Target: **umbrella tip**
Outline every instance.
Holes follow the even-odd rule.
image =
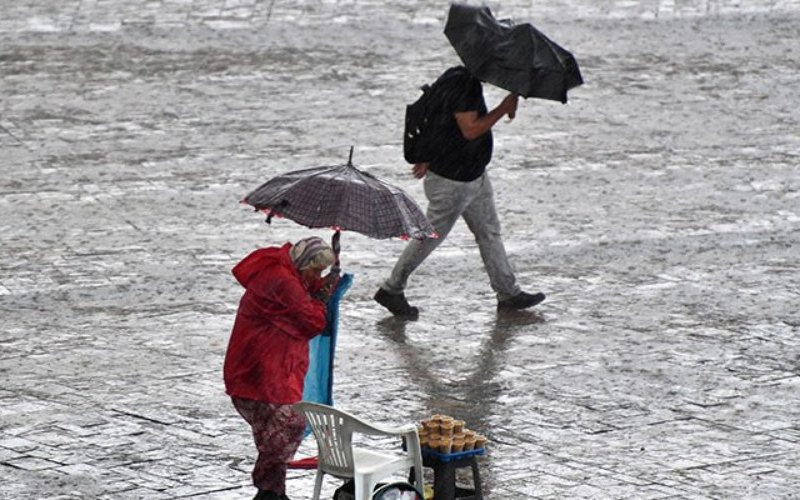
[[[352,159],[354,150],[354,146],[351,145],[348,162],[348,166],[353,166],[352,163]]]

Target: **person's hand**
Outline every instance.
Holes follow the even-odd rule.
[[[504,98],[499,107],[509,118],[509,120],[513,120],[515,117],[518,105],[518,95],[511,93]]]
[[[327,283],[323,286],[312,295],[313,298],[322,302],[326,304],[328,303],[333,293],[334,287],[332,283]]]
[[[421,163],[416,163],[413,167],[412,171],[415,178],[419,179],[423,178],[426,174],[428,170],[430,163],[428,162],[423,162]]]
[[[312,296],[316,299],[321,301],[327,304],[327,303],[335,290],[337,284],[340,277],[340,271],[332,269],[327,275],[321,278],[322,283],[320,287]]]

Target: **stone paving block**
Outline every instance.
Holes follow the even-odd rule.
[[[38,443],[32,441],[25,438],[19,437],[5,437],[5,431],[4,436],[2,440],[0,440],[0,447],[22,453],[37,448]]]
[[[26,434],[27,439],[45,446],[52,447],[66,447],[75,442],[75,437],[56,430],[47,429],[43,432],[35,432]]]
[[[151,489],[142,487],[132,487],[134,488],[124,489],[120,491],[114,491],[101,497],[109,500],[117,498],[121,500],[132,500],[144,498],[151,498],[157,500],[175,498],[174,494],[170,492],[155,491]]]
[[[64,465],[56,468],[56,470],[70,476],[81,475],[92,477],[100,477],[108,473],[95,466],[83,463],[76,464]]]
[[[3,465],[7,467],[12,467],[28,471],[38,471],[56,468],[59,464],[56,462],[46,459],[29,456],[18,457],[12,458],[3,462]]]
[[[22,452],[16,451],[0,445],[0,463],[4,463],[7,459],[8,460],[24,457],[24,451]]]
[[[26,453],[29,457],[42,459],[54,462],[60,465],[64,465],[74,463],[78,457],[84,458],[86,457],[80,455],[76,456],[75,450],[73,448],[74,444],[69,446],[63,447],[41,446]]]
[[[176,477],[167,477],[150,472],[155,469],[156,473],[165,471],[156,467],[150,467],[154,464],[133,464],[125,469],[119,469],[120,477],[125,478],[125,480],[141,488],[145,488],[148,490],[165,492],[181,485],[180,476]]]

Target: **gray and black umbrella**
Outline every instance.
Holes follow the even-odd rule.
[[[376,239],[436,237],[435,230],[419,206],[405,191],[355,167],[352,163],[353,149],[346,165],[316,167],[293,171],[272,178],[245,196],[243,202],[266,214],[268,224],[275,217],[283,217],[310,228],[330,228],[335,230],[333,245],[338,257],[338,243],[340,231],[354,231]]]
[[[444,32],[466,67],[477,79],[492,84],[526,98],[530,96],[567,103],[567,91],[582,84],[583,80],[577,62],[571,53],[558,45],[528,23],[516,25],[507,20],[499,21],[495,19],[489,8],[453,3],[450,8]]]

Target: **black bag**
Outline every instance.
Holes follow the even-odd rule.
[[[373,494],[372,500],[423,500],[423,495],[413,486],[407,482],[394,482],[377,488]]]
[[[338,488],[334,492],[333,496],[333,500],[355,500],[355,487],[354,482],[351,478],[350,480],[348,480]]]
[[[436,156],[440,135],[451,116],[447,111],[448,99],[453,96],[453,91],[458,88],[470,75],[464,67],[459,66],[448,69],[432,84],[421,87],[423,94],[413,103],[406,106],[403,149],[405,161],[412,164],[432,161]]]
[[[395,482],[390,484],[382,483],[378,484],[371,498],[374,500],[390,500],[394,498],[418,500],[422,500],[424,498],[415,487],[406,482]],[[333,500],[354,500],[355,496],[354,480],[350,479],[334,491]]]

